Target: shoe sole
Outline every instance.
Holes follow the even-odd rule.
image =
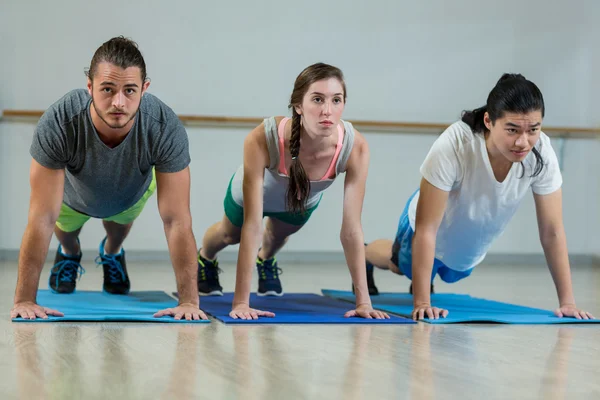
[[[278,293],[274,291],[268,291],[266,292],[257,292],[257,296],[262,297],[272,296],[279,297],[283,296],[284,293],[282,292]]]
[[[49,290],[54,294],[65,295],[74,294],[76,291],[76,289],[71,292],[60,292],[51,288]]]
[[[111,295],[121,296],[128,295],[130,292],[130,290],[127,291],[122,293],[114,293],[107,291],[103,289],[102,292],[106,294]]]
[[[223,292],[218,290],[215,290],[208,293],[200,292],[199,293],[200,296],[223,296]]]
[[[379,292],[377,288],[376,287],[374,292],[373,289],[369,288],[369,295],[372,296],[378,296],[379,294]],[[353,285],[351,290],[353,295],[355,295],[355,291]]]

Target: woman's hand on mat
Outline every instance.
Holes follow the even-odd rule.
[[[11,318],[16,318],[20,316],[21,318],[33,320],[37,318],[48,319],[48,315],[56,316],[61,317],[65,315],[63,313],[53,309],[43,307],[33,302],[22,302],[20,303],[16,303],[13,307],[10,314]]]
[[[413,310],[412,315],[413,320],[421,320],[425,318],[434,319],[439,319],[440,317],[444,318],[449,314],[448,310],[439,308],[437,307],[433,307],[429,304],[424,304],[422,305],[415,305]]]
[[[246,303],[242,303],[233,306],[232,310],[229,314],[230,318],[237,319],[248,320],[252,319],[256,320],[260,317],[275,317],[275,313],[251,308]]]
[[[559,308],[555,310],[555,315],[560,318],[561,317],[573,317],[577,319],[595,319],[591,313],[579,309],[573,304],[566,304],[568,305],[563,305],[559,307]]]
[[[205,313],[196,305],[189,303],[183,303],[174,308],[169,308],[159,311],[153,315],[154,317],[173,316],[175,320],[181,320],[183,317],[186,320],[206,320],[208,319]]]
[[[388,319],[390,318],[388,314],[380,311],[374,310],[370,304],[360,304],[353,310],[349,311],[345,313],[344,317],[348,318],[351,317],[361,317],[367,319]]]

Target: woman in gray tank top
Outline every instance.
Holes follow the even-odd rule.
[[[344,187],[343,219],[340,237],[356,293],[356,307],[346,313],[345,317],[390,318],[386,313],[373,310],[367,285],[361,216],[369,161],[369,149],[366,141],[348,122],[341,120],[346,98],[346,90],[342,72],[338,68],[319,62],[308,67],[297,76],[289,106],[292,110],[293,118],[273,117],[267,119],[247,136],[244,143],[244,162],[231,179],[224,203],[225,217],[207,230],[198,254],[198,284],[200,293],[207,295],[222,295],[222,288],[219,283],[217,253],[228,245],[240,243],[237,265],[236,285],[231,314],[231,318],[252,319],[275,316],[270,312],[251,308],[249,303],[252,268],[257,265],[259,279],[258,295],[283,295],[275,253],[283,247],[289,236],[301,229],[318,205],[323,193],[340,173],[346,173]],[[267,220],[263,234],[262,218],[266,216]]]

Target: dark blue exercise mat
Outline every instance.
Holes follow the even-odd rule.
[[[450,312],[446,318],[440,318],[436,320],[424,319],[424,323],[441,324],[475,322],[486,322],[512,324],[545,324],[600,323],[600,320],[580,320],[568,317],[558,318],[551,311],[472,297],[468,295],[458,294],[432,294],[431,299],[432,304],[437,307],[446,309]],[[376,296],[370,296],[374,308],[380,310],[408,317],[410,318],[413,310],[413,300],[412,295],[405,293],[381,293]],[[329,297],[354,303],[354,295],[348,291],[323,289],[322,293]]]
[[[261,317],[256,320],[250,320],[234,319],[229,316],[232,307],[233,293],[226,293],[222,296],[201,296],[200,301],[200,308],[222,322],[229,324],[352,324],[413,324],[412,320],[396,316],[392,316],[388,319],[383,320],[354,317],[347,318],[343,315],[354,307],[350,303],[314,294],[298,293],[285,294],[280,297],[271,296],[260,297],[253,293],[250,297],[250,307],[275,313],[276,317]]]
[[[33,320],[17,318],[11,320],[15,322],[57,322],[61,321],[104,322],[108,321],[123,322],[189,323],[208,323],[210,320],[195,320],[191,321],[177,320],[170,316],[157,318],[153,316],[156,312],[168,308],[176,307],[178,302],[166,293],[162,291],[145,291],[131,292],[127,295],[114,295],[98,291],[77,291],[71,294],[55,294],[48,290],[38,290],[37,303],[42,306],[57,310],[63,313],[64,317],[50,316],[46,319],[37,318]]]

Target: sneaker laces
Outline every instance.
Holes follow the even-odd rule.
[[[278,279],[283,272],[283,270],[277,266],[277,262],[275,257],[269,260],[265,260],[257,259],[257,263],[258,271],[262,279],[267,280],[273,280]]]
[[[111,283],[118,283],[125,282],[127,278],[121,262],[117,259],[118,255],[100,255],[95,259],[96,265],[107,265],[108,269],[109,279]]]
[[[213,281],[218,279],[218,275],[224,271],[219,267],[218,261],[211,262],[207,260],[203,260],[198,257],[198,262],[200,266],[199,280]]]
[[[81,280],[81,276],[85,273],[85,270],[78,261],[73,260],[69,259],[66,259],[55,264],[52,270],[58,277],[58,280],[62,282],[71,282],[77,278],[78,275]]]

